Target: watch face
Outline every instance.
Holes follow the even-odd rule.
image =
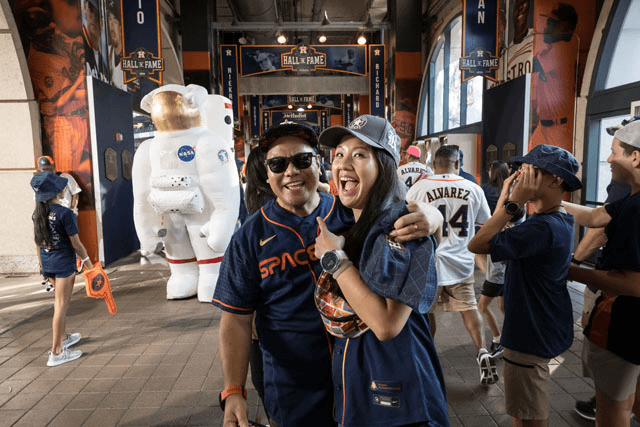
[[[324,271],[331,272],[337,268],[339,262],[337,254],[333,251],[328,251],[323,254],[321,261],[321,265]]]
[[[518,212],[520,208],[518,204],[514,202],[509,202],[505,204],[505,208],[508,214],[514,215],[515,214]]]

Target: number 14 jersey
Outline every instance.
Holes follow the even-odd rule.
[[[475,234],[475,226],[484,224],[489,218],[491,214],[483,191],[480,186],[456,174],[439,174],[417,181],[409,190],[406,196],[407,200],[424,201],[438,208],[444,218],[439,244],[436,253],[436,267],[438,275],[438,285],[443,286],[453,285],[465,282],[474,275],[474,254],[467,249],[467,245]]]

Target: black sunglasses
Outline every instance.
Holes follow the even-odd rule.
[[[300,153],[290,157],[275,157],[265,160],[265,163],[273,173],[283,173],[287,169],[290,162],[298,169],[302,170],[310,167],[315,154],[316,153],[306,152],[304,153]]]

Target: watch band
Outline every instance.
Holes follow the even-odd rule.
[[[338,279],[336,278],[341,274],[348,268],[354,264],[349,260],[348,259],[344,261],[343,261],[341,265],[339,267],[332,275],[334,279]]]
[[[219,397],[219,403],[222,411],[224,411],[225,405],[225,400],[231,395],[237,394],[241,394],[244,399],[247,400],[247,391],[243,385],[230,385],[220,392]]]
[[[576,259],[572,256],[571,261],[571,263],[573,263],[579,266],[580,265],[584,262]]]

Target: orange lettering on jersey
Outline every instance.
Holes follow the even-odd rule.
[[[261,278],[263,279],[273,274],[274,268],[278,267],[281,263],[280,257],[271,257],[259,263],[259,267],[261,274]]]

